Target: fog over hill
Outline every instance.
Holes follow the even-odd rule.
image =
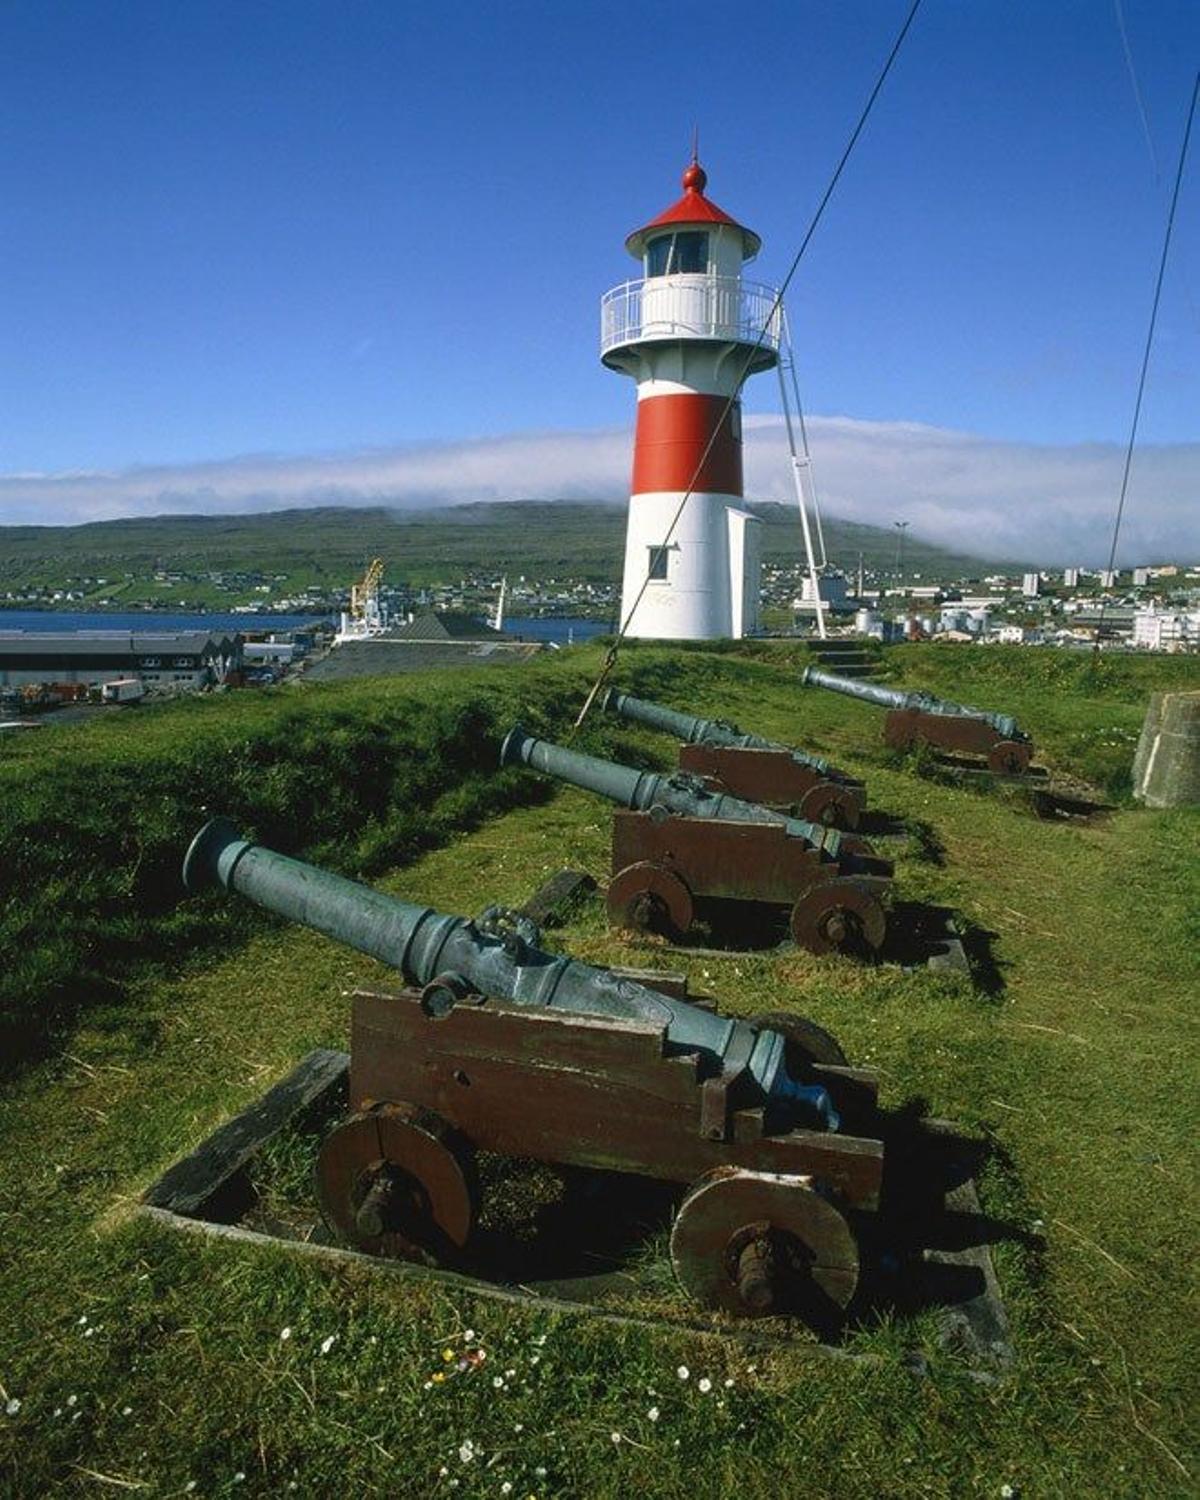
[[[318,456],[257,455],[211,462],[99,472],[0,475],[0,523],[61,524],[150,515],[231,514],[314,506],[384,505],[413,509],[516,498],[625,500],[632,447],[628,429],[520,434]],[[827,513],[854,522],[889,527],[897,518],[910,521],[912,537],[974,557],[1095,565],[1106,561],[1124,454],[1119,443],[1056,445],[1021,444],[907,422],[867,422],[844,417],[813,417],[808,424],[817,487]],[[1200,442],[1141,448],[1134,456],[1119,559],[1125,563],[1200,556]],[[745,420],[746,492],[754,500],[789,502],[793,492],[781,419],[750,415]]]

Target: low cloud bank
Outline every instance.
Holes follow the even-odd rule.
[[[433,445],[415,445],[317,457],[254,456],[200,464],[136,468],[119,472],[0,475],[0,523],[52,525],[161,514],[230,514],[313,505],[384,505],[406,508],[530,498],[621,499],[627,494],[631,438],[628,429],[534,433]],[[921,539],[983,556],[1095,565],[1106,562],[1124,455],[1116,444],[1049,446],[999,441],[930,426],[815,417],[808,422],[816,486],[826,515],[883,525],[905,518]],[[1135,455],[1119,553],[1123,562],[1200,558],[1200,448],[1200,443],[1141,448]],[[793,499],[782,421],[766,416],[746,418],[746,489],[751,499]]]

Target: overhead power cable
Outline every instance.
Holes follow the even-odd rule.
[[[1131,426],[1125,456],[1118,502],[1115,515],[1107,570],[1110,575],[1114,572],[1116,556],[1152,347],[1171,239],[1200,87],[1200,71],[1195,79],[1175,178],[1156,280],[1148,329],[1144,347]],[[1104,607],[1102,602],[1095,649],[1099,649],[1103,623]]]
[[[779,317],[784,298],[869,117],[923,1],[913,0],[911,7],[869,95],[784,279],[777,292],[757,338],[745,357],[731,393],[723,407],[676,510],[658,551],[667,547],[706,465],[720,432],[727,421],[767,334]],[[616,664],[619,649],[651,580],[649,570],[618,629],[616,638],[607,653],[599,675],[588,695],[573,726],[572,735],[582,726],[597,696]]]

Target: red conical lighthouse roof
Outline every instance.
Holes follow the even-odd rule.
[[[712,225],[729,225],[742,235],[744,260],[753,257],[761,247],[761,239],[756,233],[742,225],[704,195],[708,175],[694,158],[682,175],[683,197],[645,225],[629,235],[625,243],[631,255],[642,258],[647,240],[653,232],[664,227],[703,228]]]

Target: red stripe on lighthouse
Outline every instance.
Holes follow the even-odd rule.
[[[632,493],[696,490],[741,497],[743,490],[739,402],[734,402],[726,414],[727,397],[688,393],[648,397],[638,403],[632,487]],[[705,450],[719,422],[719,429],[705,458]]]

